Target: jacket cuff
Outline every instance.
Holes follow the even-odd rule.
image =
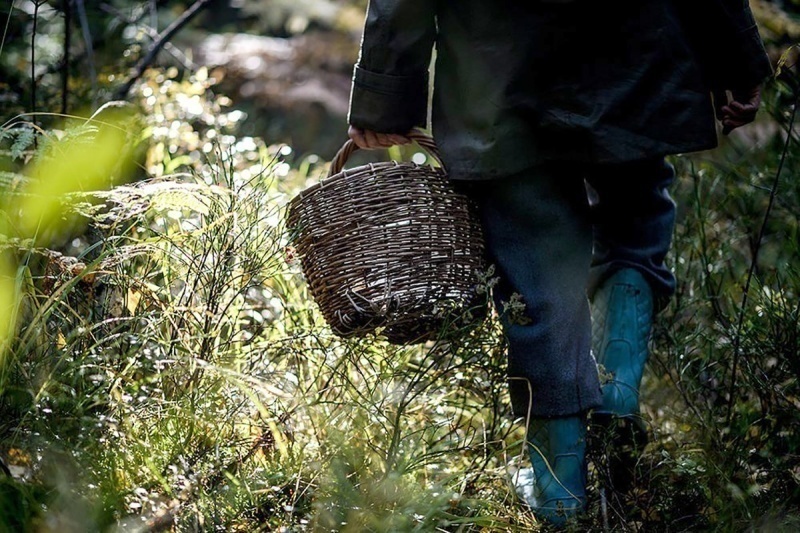
[[[426,127],[427,121],[428,83],[428,71],[410,75],[390,75],[367,70],[357,65],[354,71],[348,119],[348,123],[354,126],[383,133],[397,133],[404,134],[416,126]]]

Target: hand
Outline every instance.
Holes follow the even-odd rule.
[[[388,148],[395,145],[409,144],[412,141],[407,137],[403,135],[395,134],[380,133],[366,129],[361,129],[351,125],[348,130],[348,135],[360,149],[373,149]]]
[[[717,119],[722,123],[723,129],[722,133],[727,136],[732,130],[749,123],[754,120],[761,101],[761,89],[759,85],[751,89],[742,91],[731,91],[732,100],[728,101],[728,96],[727,91],[714,91],[714,97],[715,109]]]

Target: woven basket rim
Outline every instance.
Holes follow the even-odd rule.
[[[371,179],[381,171],[390,168],[403,168],[410,172],[414,172],[418,170],[430,171],[446,175],[445,170],[441,167],[433,165],[429,163],[420,164],[413,162],[406,162],[388,161],[386,162],[374,162],[343,170],[331,176],[328,176],[309,186],[295,195],[289,204],[294,205],[315,194],[319,191],[340,181],[346,179]],[[406,179],[410,176],[405,175],[392,177],[395,180],[401,180]],[[364,173],[368,168],[372,172]]]
[[[440,325],[456,315],[438,315],[437,302],[453,301],[455,310],[474,304],[477,293],[472,285],[472,270],[481,268],[485,251],[480,225],[470,207],[469,199],[454,189],[443,166],[409,161],[372,162],[348,169],[343,168],[347,156],[355,149],[349,140],[338,154],[327,176],[298,193],[290,202],[286,226],[297,234],[290,238],[296,246],[311,295],[319,306],[327,323],[337,335],[345,337],[370,335],[381,329],[394,344],[402,344],[424,340],[435,334]],[[355,302],[346,296],[351,288],[360,299]],[[423,143],[433,143],[426,135],[418,144],[431,152]],[[463,252],[453,255],[454,246]],[[430,248],[435,253],[429,257],[426,251]]]

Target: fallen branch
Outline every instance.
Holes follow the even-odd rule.
[[[133,74],[117,91],[114,99],[126,99],[128,93],[134,84],[143,74],[146,69],[155,59],[161,50],[177,32],[181,29],[203,8],[212,0],[198,0],[188,8],[185,12],[168,26],[165,30],[160,33],[147,54],[139,60],[133,68]]]
[[[127,16],[122,11],[111,5],[103,2],[100,6],[101,10],[118,18],[128,24],[136,27],[142,29],[153,42],[159,39],[159,32],[153,27],[140,21],[145,15],[141,15],[135,18]],[[196,70],[197,66],[179,49],[167,41],[164,45],[164,50],[172,55],[175,60],[180,63],[183,68],[187,70]]]

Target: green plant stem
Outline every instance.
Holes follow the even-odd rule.
[[[62,8],[64,12],[64,32],[63,55],[61,66],[61,80],[62,84],[61,105],[61,114],[66,115],[68,112],[68,92],[69,72],[70,58],[71,36],[72,17],[71,6],[71,0],[62,0]]]
[[[787,135],[777,170],[772,185],[768,205],[764,215],[757,239],[754,246],[753,254],[746,281],[738,316],[736,332],[734,339],[731,366],[731,373],[726,418],[726,425],[730,426],[733,416],[733,411],[738,365],[741,349],[741,341],[744,318],[748,302],[749,292],[758,262],[758,258],[769,218],[776,198],[780,178],[793,138],[792,134],[797,112],[797,108],[800,103],[800,90],[795,86],[793,110],[787,128]]]
[[[35,60],[36,59],[35,52],[35,41],[37,32],[38,18],[38,12],[40,5],[39,1],[35,1],[34,4],[33,23],[31,39],[31,105],[31,120],[35,127],[36,124],[36,91]],[[34,147],[36,147],[36,141],[34,137]]]
[[[705,222],[707,217],[703,213],[704,204],[701,197],[700,186],[700,181],[698,173],[692,167],[693,189],[694,195],[695,215],[700,226],[698,233],[700,237],[700,260],[703,266],[703,285],[713,310],[715,318],[723,324],[726,328],[730,326],[730,322],[725,316],[720,305],[720,298],[721,282],[715,287],[709,267],[710,266],[708,245],[706,233],[706,226]]]
[[[2,39],[0,39],[0,56],[2,56],[2,50],[3,52],[4,45],[10,24],[10,22],[14,9],[14,2],[12,1],[9,7],[8,17],[7,17],[3,32]]]
[[[96,107],[97,92],[97,76],[94,62],[93,43],[87,15],[84,0],[76,0],[76,5],[80,23],[85,43],[87,60],[92,90],[93,107]]]

